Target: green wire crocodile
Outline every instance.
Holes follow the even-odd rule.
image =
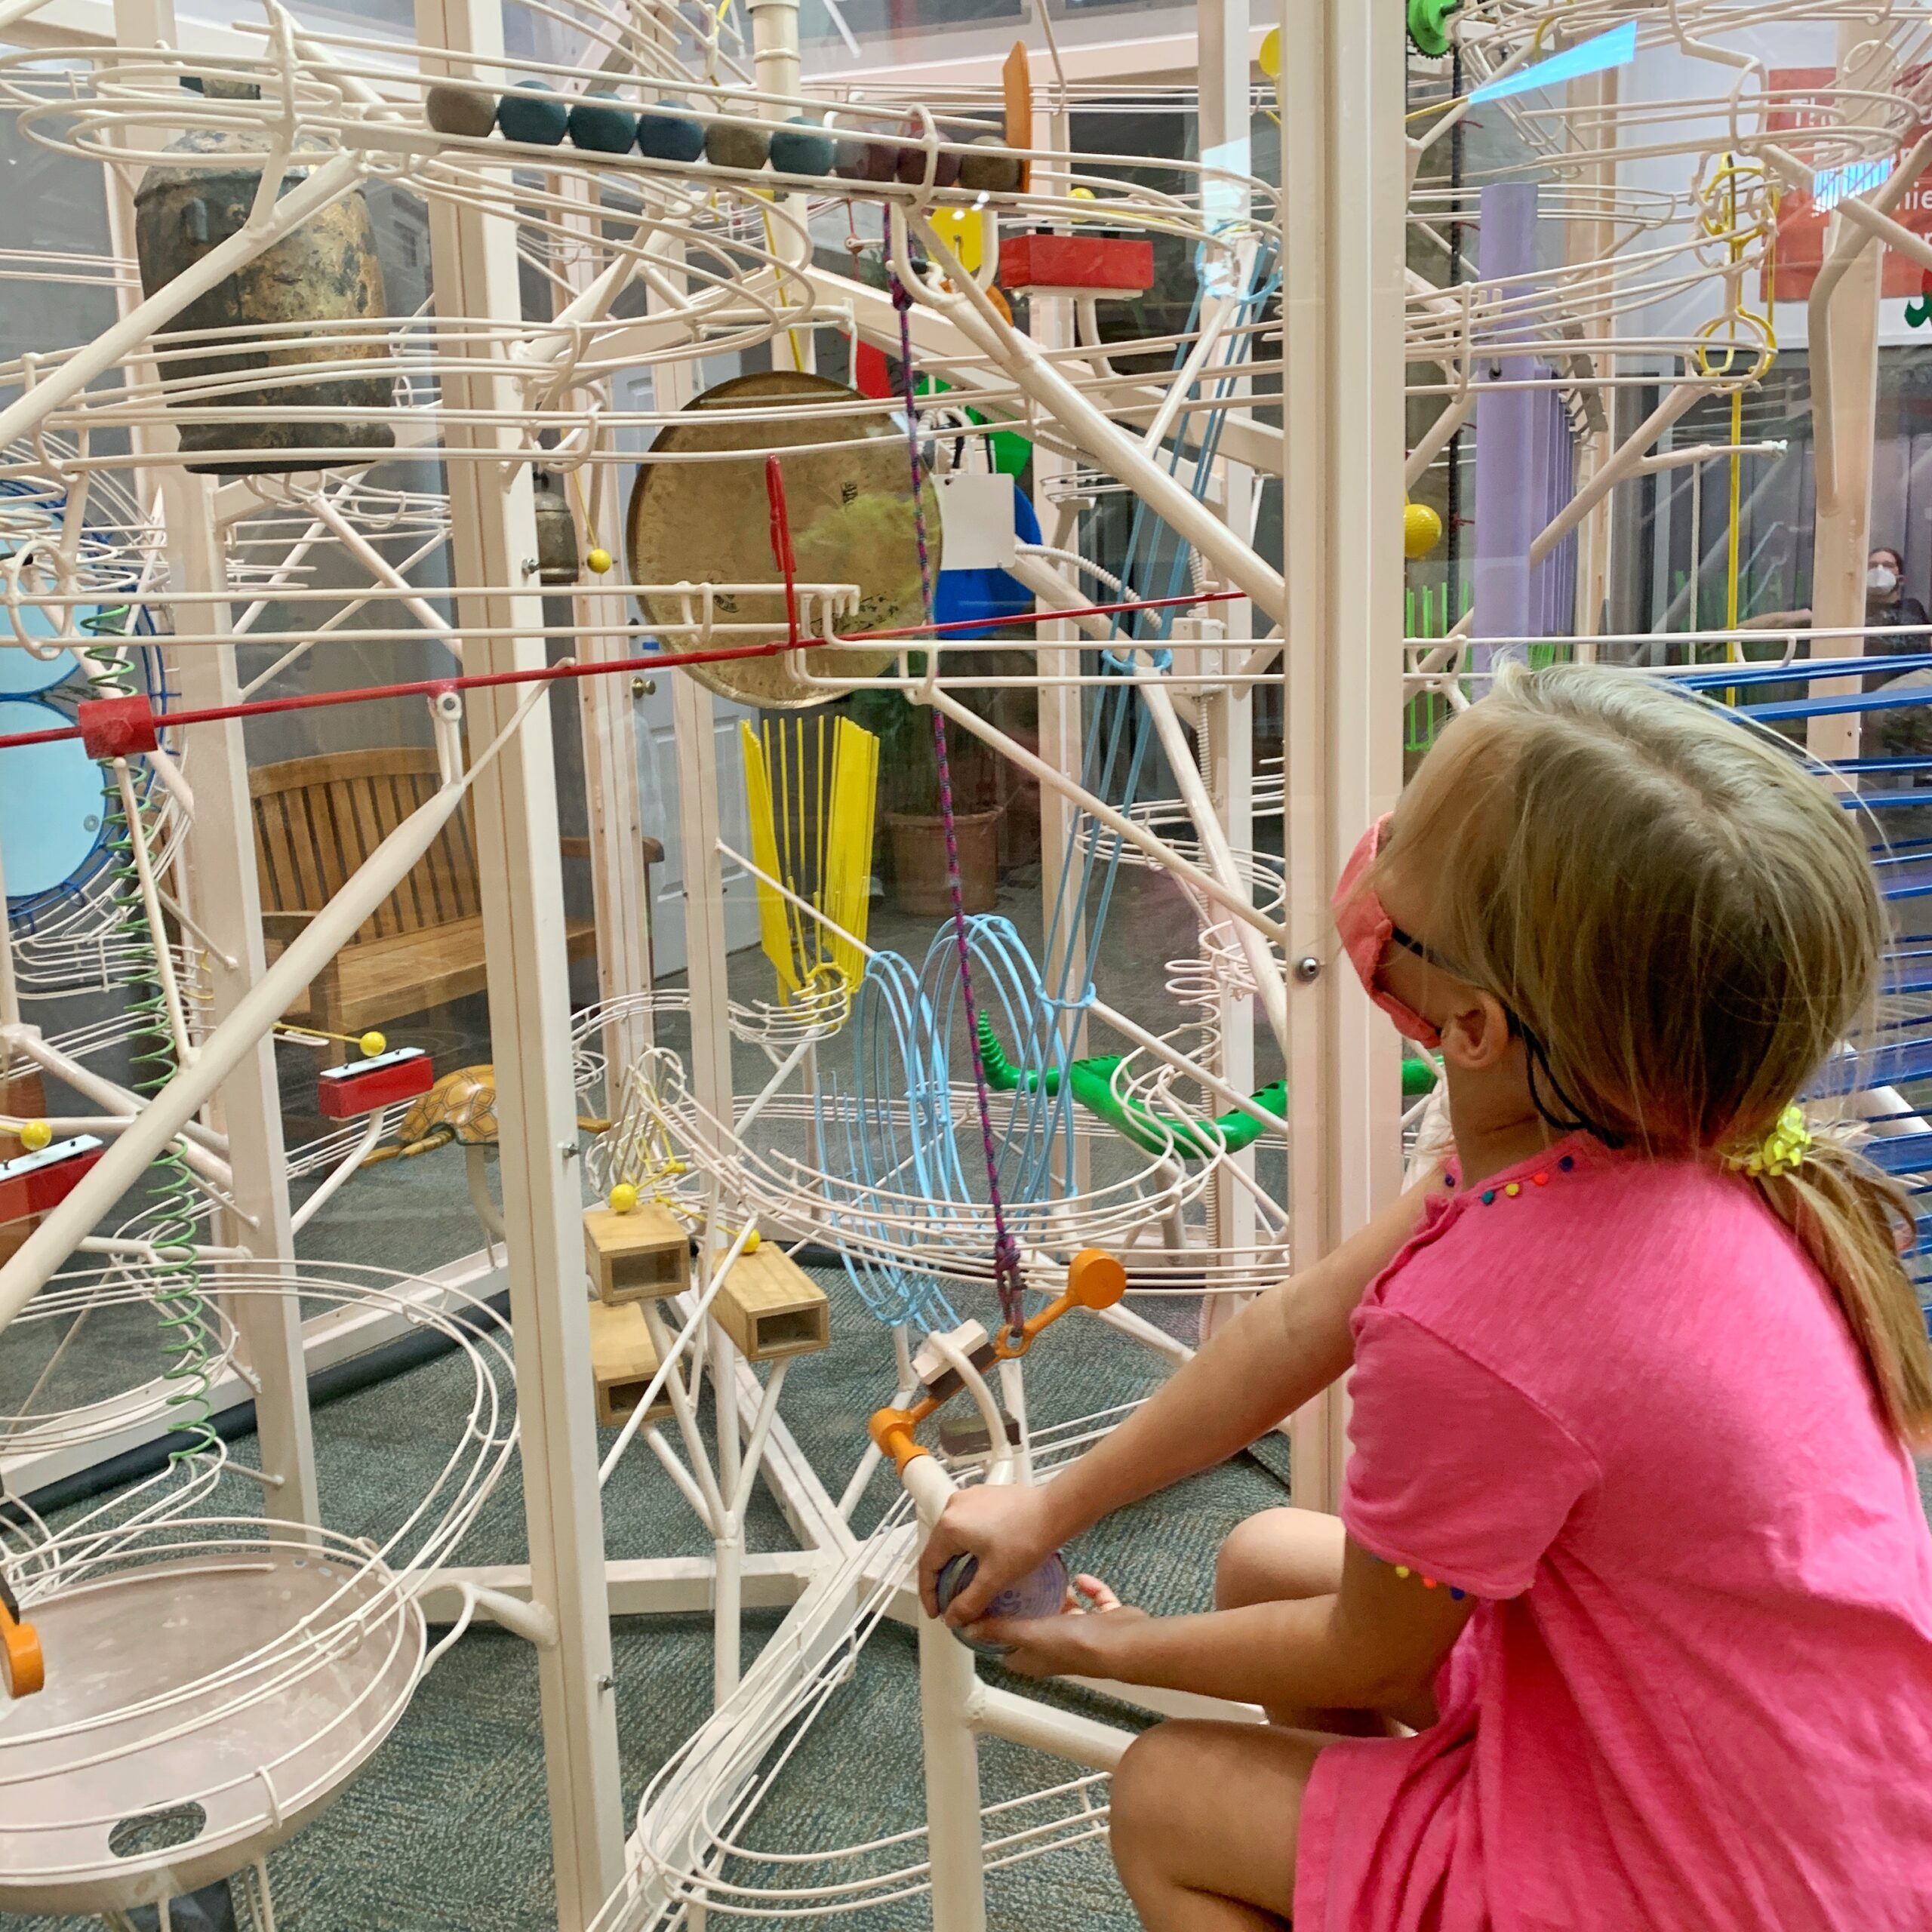
[[[1137,1101],[1119,1094],[1112,1081],[1124,1056],[1099,1056],[1073,1060],[1066,1072],[1073,1099],[1143,1150],[1156,1155],[1172,1152],[1187,1158],[1205,1158],[1220,1151],[1238,1152],[1252,1144],[1263,1131],[1262,1124],[1244,1111],[1232,1110],[1204,1124],[1158,1116]],[[1057,1068],[1044,1073],[1016,1067],[1008,1060],[989,1020],[982,1014],[977,1030],[980,1057],[989,1089],[1001,1092],[1014,1091],[1023,1084],[1029,1092],[1044,1090],[1050,1097],[1057,1095],[1061,1078]],[[1429,1061],[1404,1056],[1402,1090],[1407,1098],[1426,1093],[1434,1085],[1436,1072]],[[1287,1083],[1278,1080],[1254,1092],[1251,1102],[1257,1109],[1280,1119],[1286,1112]]]

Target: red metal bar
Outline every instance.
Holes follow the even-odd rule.
[[[434,697],[446,692],[595,676],[645,672],[694,664],[750,660],[822,647],[835,640],[801,637],[798,640],[677,653],[658,653],[614,661],[568,663],[514,672],[460,675],[158,714],[157,724],[169,728],[411,697]],[[934,637],[958,630],[1028,624],[1047,618],[1057,620],[1201,605],[1235,599],[1244,592],[1217,592],[928,625],[851,633],[835,641],[848,643]],[[79,725],[0,737],[0,750],[81,739],[84,731]]]
[[[795,561],[789,527],[786,492],[780,457],[775,453],[766,457],[765,478],[770,513],[771,543],[774,561],[783,577],[789,645],[795,648],[799,642]]]

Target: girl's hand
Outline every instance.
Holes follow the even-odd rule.
[[[1000,1589],[1029,1574],[1056,1550],[1060,1539],[1047,1502],[1047,1488],[1020,1484],[980,1485],[958,1491],[950,1499],[921,1554],[918,1580],[921,1603],[927,1616],[937,1617],[937,1580],[941,1568],[955,1555],[968,1553],[977,1560],[975,1575],[947,1607],[946,1621],[961,1628],[980,1615]]]
[[[1074,1577],[1061,1615],[1038,1619],[988,1619],[970,1626],[968,1634],[977,1640],[1011,1645],[1011,1653],[998,1660],[1003,1667],[1023,1675],[1040,1678],[1066,1675],[1109,1677],[1115,1674],[1112,1660],[1134,1627],[1149,1622],[1147,1612],[1123,1606],[1111,1589],[1094,1576],[1083,1574]]]

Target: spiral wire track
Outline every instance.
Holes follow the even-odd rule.
[[[195,1245],[202,1201],[176,1143],[171,1142],[149,1168],[152,1195],[143,1235],[155,1251],[152,1299],[162,1330],[171,1466],[190,1457],[223,1453],[210,1423],[209,1317],[202,1297]],[[180,1069],[166,1015],[155,949],[156,939],[145,917],[133,857],[133,839],[149,835],[145,822],[129,825],[118,783],[103,767],[103,830],[112,869],[108,901],[117,916],[125,918],[128,943],[131,1084],[143,1097],[152,1097]],[[94,691],[100,697],[127,697],[134,690],[125,650],[100,642],[87,650]],[[102,613],[101,636],[123,635],[107,631],[105,623],[126,612]],[[142,820],[141,802],[137,793],[137,821]]]

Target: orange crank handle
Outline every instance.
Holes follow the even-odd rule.
[[[1066,1286],[1059,1298],[1024,1322],[1018,1343],[1011,1343],[1003,1328],[995,1339],[996,1351],[1003,1359],[1024,1355],[1040,1331],[1077,1307],[1097,1310],[1117,1305],[1125,1292],[1127,1278],[1124,1266],[1115,1257],[1102,1248],[1090,1247],[1078,1251],[1068,1265]]]
[[[3,1579],[0,1579],[0,1680],[10,1698],[20,1698],[39,1691],[45,1684],[44,1658],[35,1627],[21,1620],[17,1601]]]

